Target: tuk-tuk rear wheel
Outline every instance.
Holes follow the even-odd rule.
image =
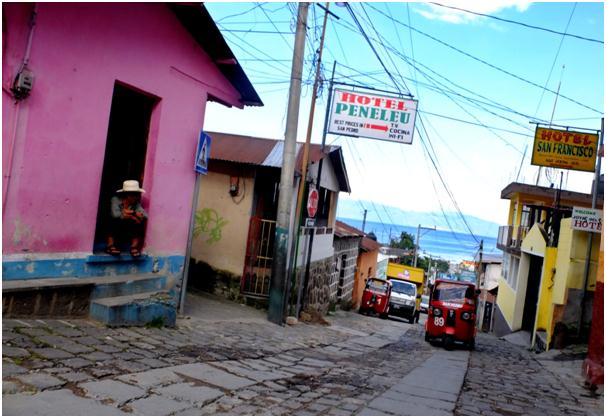
[[[424,338],[426,342],[429,342],[430,341],[430,337],[428,332],[426,330]]]
[[[475,339],[476,338],[472,339],[467,343],[467,348],[468,346],[469,350],[474,350],[475,348]]]
[[[448,335],[443,338],[443,345],[446,350],[452,350],[454,347],[454,339],[452,336]]]

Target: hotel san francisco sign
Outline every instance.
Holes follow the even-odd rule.
[[[598,135],[580,132],[559,130],[554,129],[537,127],[535,134],[535,138],[531,163],[538,166],[542,166],[581,171],[593,172],[595,169],[595,164],[597,151]]]
[[[368,138],[408,144],[412,144],[418,102],[416,100],[385,96],[363,92],[357,92],[335,89],[331,109],[328,129],[328,133],[339,135]]]

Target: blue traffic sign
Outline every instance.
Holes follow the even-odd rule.
[[[209,135],[202,131],[201,130],[198,140],[196,153],[195,160],[195,172],[204,175],[208,174],[208,165],[210,153],[211,139]]]

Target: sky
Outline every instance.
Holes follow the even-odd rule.
[[[369,139],[327,135],[326,143],[342,146],[352,190],[351,194],[341,194],[340,198],[374,201],[378,206],[387,205],[410,211],[436,211],[455,212],[457,205],[463,213],[501,224],[506,224],[509,202],[500,198],[501,190],[514,180],[535,185],[538,167],[530,164],[535,125],[529,123],[534,121],[599,131],[604,104],[603,3],[541,3],[503,0],[486,2],[440,1],[442,5],[452,6],[557,32],[549,32],[428,3],[350,3],[351,8],[381,60],[377,58],[346,7],[331,3],[330,10],[340,18],[329,17],[322,60],[322,77],[329,81],[333,62],[337,61],[335,82],[346,82],[394,92],[411,93],[418,102],[419,114],[412,144],[408,145]],[[231,109],[215,103],[208,104],[204,122],[206,130],[277,139],[284,139],[297,3],[209,3],[205,4],[265,105],[258,108]],[[316,52],[319,46],[324,11],[315,4],[309,10],[302,95],[297,138],[305,141],[312,91]],[[593,173],[562,171],[564,189],[590,193]],[[311,142],[321,143],[328,91],[327,81],[322,86],[316,109]],[[543,170],[539,185],[559,184],[559,170]]]

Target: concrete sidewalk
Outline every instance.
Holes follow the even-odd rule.
[[[463,384],[469,358],[469,351],[437,351],[428,359],[384,393],[372,400],[372,402],[358,414],[368,416],[389,415],[436,416],[453,415],[461,388]]]

